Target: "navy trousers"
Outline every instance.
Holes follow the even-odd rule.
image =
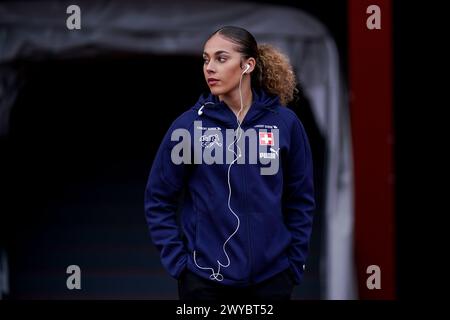
[[[186,269],[181,275],[178,280],[178,289],[179,299],[182,301],[261,301],[275,301],[290,300],[294,286],[293,276],[290,269],[285,270],[260,283],[244,287],[237,287],[225,286],[215,281],[207,280],[198,276]]]

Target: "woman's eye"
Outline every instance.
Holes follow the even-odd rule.
[[[222,63],[226,61],[226,58],[222,57],[218,58],[219,62],[223,62]]]

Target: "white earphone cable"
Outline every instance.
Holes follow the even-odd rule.
[[[241,156],[241,150],[237,144],[236,145],[238,152],[238,154],[232,149],[229,148],[240,141],[242,135],[241,124],[239,117],[243,109],[243,100],[241,87],[242,83],[242,79],[245,72],[250,68],[248,64],[246,69],[241,75],[239,83],[240,109],[236,116],[238,125],[237,129],[237,134],[234,140],[227,148],[227,150],[231,151],[236,157],[230,164],[228,168],[227,175],[228,187],[229,191],[228,200],[228,207],[237,220],[237,226],[233,233],[229,236],[223,244],[222,248],[225,255],[227,259],[227,264],[222,264],[218,259],[217,261],[218,265],[217,274],[213,268],[207,267],[203,267],[199,266],[196,260],[196,251],[193,252],[194,262],[198,268],[206,270],[212,270],[212,274],[210,275],[210,279],[219,281],[223,281],[223,276],[220,272],[221,267],[225,268],[230,266],[230,259],[226,251],[225,247],[229,240],[236,234],[239,229],[240,225],[240,220],[238,216],[231,207],[231,195],[232,191],[230,180],[230,173],[231,167]],[[198,115],[201,115],[200,110]]]

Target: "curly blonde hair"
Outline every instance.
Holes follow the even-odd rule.
[[[297,84],[295,74],[287,56],[282,53],[271,45],[267,44],[258,45],[258,53],[256,67],[258,69],[255,75],[256,80],[260,86],[264,88],[268,92],[279,96],[281,104],[285,105],[294,99],[294,96],[298,91],[296,87]]]

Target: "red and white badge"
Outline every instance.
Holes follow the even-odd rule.
[[[272,134],[271,132],[259,132],[259,144],[262,145],[270,145],[270,146],[274,145]]]

